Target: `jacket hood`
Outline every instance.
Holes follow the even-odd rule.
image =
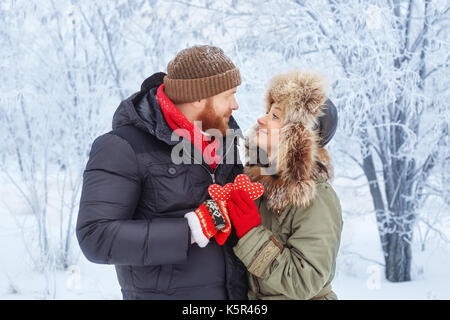
[[[135,93],[120,103],[113,116],[112,125],[113,130],[121,126],[128,125],[133,125],[144,131],[148,132],[167,144],[172,145],[178,144],[180,141],[172,141],[171,136],[173,131],[169,126],[166,121],[155,96],[158,88],[161,85],[166,74],[161,71],[152,75],[143,81],[140,91]],[[232,115],[228,124],[231,129],[241,131]]]
[[[333,170],[328,152],[321,145],[319,118],[324,115],[323,108],[327,102],[325,87],[322,79],[319,75],[309,72],[296,70],[274,77],[271,81],[266,96],[266,108],[269,112],[272,103],[276,102],[281,106],[284,112],[284,122],[281,130],[278,151],[278,157],[276,161],[276,174],[268,174],[266,168],[259,163],[255,165],[246,165],[245,172],[252,181],[263,183],[265,190],[265,194],[269,208],[275,211],[281,210],[290,204],[300,207],[307,207],[316,194],[316,183],[330,179],[333,174]],[[258,123],[251,128],[246,140],[246,160],[249,155],[249,143],[259,128]]]

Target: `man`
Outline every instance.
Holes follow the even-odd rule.
[[[246,269],[235,256],[232,249],[238,240],[233,230],[230,235],[222,233],[220,241],[213,237],[198,236],[198,230],[193,230],[196,209],[209,198],[207,187],[214,183],[225,185],[244,170],[238,158],[236,139],[222,141],[222,153],[216,152],[218,147],[208,148],[215,140],[205,134],[207,129],[216,129],[222,134],[239,128],[231,114],[238,108],[235,98],[236,88],[241,82],[239,71],[220,48],[209,46],[196,46],[181,51],[167,66],[167,74],[157,73],[144,80],[140,90],[121,103],[113,116],[112,131],[99,137],[94,141],[84,175],[76,233],[81,249],[87,259],[95,263],[114,264],[124,299],[247,299]],[[193,148],[183,147],[179,156],[179,146],[186,143]],[[192,134],[200,133],[201,139],[194,140]],[[183,162],[174,161],[174,155],[182,157]],[[202,130],[197,126],[195,121],[202,121]],[[181,139],[174,139],[174,131]],[[198,159],[199,150],[204,156]]]

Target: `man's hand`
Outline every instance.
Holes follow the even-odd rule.
[[[216,241],[219,245],[223,245],[225,243],[231,232],[231,223],[226,205],[226,201],[217,201],[218,205],[220,208],[222,215],[222,216],[225,221],[225,227],[218,231],[215,236]]]
[[[253,200],[251,200],[247,192],[241,189],[236,189],[231,191],[231,195],[227,202],[227,206],[228,212],[237,235],[239,239],[241,238],[249,231],[253,228],[261,224],[261,218],[258,209]]]
[[[191,231],[191,237],[195,241],[190,243],[197,242],[198,246],[203,248],[209,243],[209,239],[214,236],[217,232],[213,219],[204,202],[195,211],[187,212],[184,216],[188,221],[189,226]]]
[[[211,199],[202,203],[196,211],[185,214],[185,218],[187,218],[189,226],[191,230],[191,243],[197,243],[200,247],[204,247],[209,243],[209,239],[215,236],[216,241],[219,245],[223,245],[225,243],[231,232],[231,224],[226,205],[226,201],[215,201]]]

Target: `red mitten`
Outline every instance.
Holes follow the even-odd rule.
[[[228,183],[222,187],[222,186],[215,184],[209,186],[208,191],[212,199],[214,199],[219,207],[222,214],[222,216],[225,221],[225,227],[217,231],[215,235],[216,242],[220,245],[223,245],[231,232],[231,222],[227,210],[226,205],[226,201],[229,199],[230,193],[234,188],[233,183]]]
[[[191,230],[191,234],[195,241],[199,247],[205,247],[209,243],[209,239],[215,235],[217,231],[212,217],[207,207],[207,202],[203,202],[195,211],[188,212],[183,216],[188,220],[188,224]]]
[[[216,201],[219,206],[222,213],[223,218],[226,220],[226,225],[224,229],[218,230],[215,236],[216,241],[219,245],[223,245],[226,241],[231,232],[231,223],[226,206],[226,201]]]
[[[227,202],[227,206],[228,212],[237,235],[239,239],[241,238],[249,231],[253,228],[261,224],[261,219],[259,211],[253,200],[250,199],[249,194],[245,191],[241,189],[236,189],[231,192],[230,197]]]
[[[264,192],[264,188],[263,185],[257,182],[253,183],[247,175],[243,174],[240,174],[235,178],[234,183],[234,189],[241,189],[247,192],[251,200],[255,200],[262,196]]]

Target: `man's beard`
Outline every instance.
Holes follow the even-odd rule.
[[[204,110],[200,113],[199,118],[202,122],[202,130],[205,131],[211,129],[216,129],[220,131],[224,137],[228,128],[229,129],[228,123],[225,122],[223,115],[218,115],[215,110],[213,100],[212,98],[207,98],[206,103]],[[231,112],[230,115],[231,117]]]

